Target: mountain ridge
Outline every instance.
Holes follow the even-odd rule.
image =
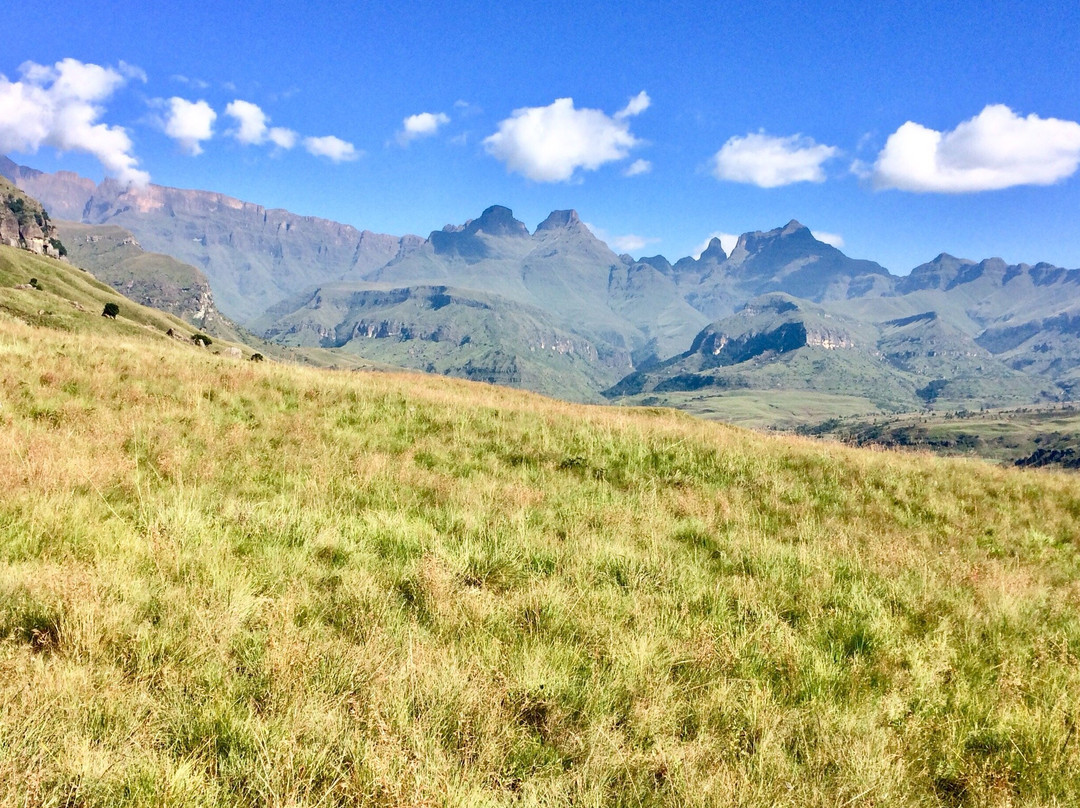
[[[108,181],[92,188],[74,175],[47,175],[0,160],[0,167],[28,186],[35,184],[69,208],[85,197],[84,217],[128,227],[147,249],[171,255],[203,269],[225,314],[240,310],[240,320],[273,338],[310,340],[421,369],[469,368],[470,378],[486,376],[475,364],[482,343],[492,360],[491,379],[507,366],[524,366],[559,333],[586,346],[597,367],[561,387],[558,374],[546,374],[542,392],[588,400],[634,376],[683,356],[711,326],[745,314],[746,304],[764,295],[788,295],[807,312],[819,307],[830,316],[855,320],[874,333],[871,364],[884,361],[900,375],[888,383],[905,392],[890,399],[916,405],[968,399],[918,395],[917,390],[946,391],[948,380],[933,374],[984,361],[1011,392],[996,394],[1012,404],[1021,388],[1037,399],[1071,396],[1080,389],[1080,272],[1043,263],[1009,265],[998,257],[974,261],[943,253],[901,277],[870,260],[852,258],[818,238],[795,218],[774,229],[743,233],[729,254],[715,237],[697,257],[620,256],[590,231],[575,210],[554,210],[532,231],[504,205],[490,205],[477,217],[419,236],[390,236],[243,202],[221,194],[152,186],[146,192],[127,191]],[[803,343],[792,356],[777,353],[770,369],[749,375],[772,387],[801,389],[815,364],[799,360],[797,351],[823,348]],[[435,338],[462,329],[446,319],[456,311],[475,327],[475,342]],[[994,390],[965,382],[973,399],[971,403],[996,403]],[[515,313],[540,325],[522,332],[513,321]],[[474,319],[479,300],[493,315],[489,323]],[[452,308],[435,303],[449,294]],[[1010,373],[1026,374],[1027,387]]]

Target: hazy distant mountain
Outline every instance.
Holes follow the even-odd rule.
[[[1067,270],[1044,263],[1009,265],[997,257],[977,262],[942,254],[895,281],[895,294],[848,300],[833,306],[862,319],[877,321],[903,318],[926,311],[936,311],[939,320],[971,337],[978,346],[1014,369],[1056,382],[1066,396],[1080,388],[1080,269]]]
[[[442,284],[496,295],[546,311],[559,325],[610,347],[612,351],[643,359],[655,356],[665,357],[682,350],[706,318],[684,301],[673,281],[653,273],[636,271],[587,229],[575,211],[553,211],[532,233],[503,206],[491,206],[477,219],[435,232],[419,248],[388,263],[367,276],[370,281],[398,286],[421,284]],[[635,304],[646,296],[645,305]]]
[[[221,310],[242,323],[252,320],[278,301],[319,284],[375,269],[420,243],[421,238],[382,235],[323,219],[301,216],[279,209],[271,209],[216,193],[151,185],[143,189],[126,189],[110,179],[98,184],[67,171],[48,174],[20,167],[5,158],[0,163],[0,172],[39,200],[55,216],[91,224],[114,224],[131,231],[146,250],[170,255],[203,271],[209,279]]]
[[[885,410],[914,409],[937,402],[1025,402],[1056,397],[1055,386],[1007,367],[959,330],[941,322],[934,312],[879,324],[863,322],[788,295],[774,293],[750,300],[739,312],[707,326],[695,338],[689,350],[652,368],[631,374],[604,394],[613,399],[647,393],[657,395],[691,391],[753,389],[767,396],[771,390],[804,390],[836,395],[859,396]]]
[[[90,225],[54,219],[59,238],[65,246],[71,263],[93,273],[96,277],[135,301],[179,316],[197,328],[215,336],[242,341],[234,324],[218,311],[211,287],[205,275],[197,268],[165,254],[145,252],[132,233],[116,225]]]
[[[340,283],[321,288],[295,310],[284,304],[255,325],[264,325],[266,338],[288,345],[338,349],[394,365],[534,390],[566,398],[587,401],[598,400],[597,392],[631,368],[629,355],[605,345],[598,346],[581,335],[558,325],[547,311],[495,295],[438,285],[420,285],[398,288],[359,283]]]
[[[60,171],[52,174],[16,164],[4,155],[0,155],[0,174],[39,201],[55,218],[76,221],[81,221],[87,203],[93,194],[97,184],[70,171]]]
[[[750,298],[770,292],[781,292],[816,302],[887,293],[892,290],[895,280],[886,269],[871,261],[848,258],[839,250],[816,239],[808,228],[793,220],[783,227],[765,232],[746,233],[740,236],[730,255],[726,255],[715,238],[698,259],[684,258],[671,267],[671,273],[685,297],[693,306],[712,318],[722,317],[733,312]]]
[[[348,350],[385,361],[476,378],[510,382],[557,395],[588,400],[637,365],[681,350],[706,319],[683,300],[673,282],[648,268],[626,263],[588,230],[574,211],[555,211],[532,232],[505,207],[493,205],[475,219],[434,232],[422,244],[356,281],[332,283],[278,305],[254,324],[269,337],[295,344],[316,344]]]
[[[1044,264],[1011,266],[997,258],[976,262],[943,254],[899,278],[872,261],[855,259],[820,241],[801,223],[741,235],[729,256],[715,238],[698,258],[619,257],[584,225],[574,211],[555,211],[533,231],[498,204],[463,224],[448,225],[426,238],[388,236],[240,201],[220,194],[152,186],[133,192],[108,181],[98,185],[68,172],[44,174],[0,158],[0,171],[65,216],[124,227],[145,247],[203,271],[221,308],[271,338],[291,344],[318,345],[405,366],[508,383],[574,398],[593,400],[607,386],[624,396],[734,389],[804,389],[865,397],[887,407],[1012,403],[1080,394],[1080,272]],[[149,293],[173,285],[171,268],[127,265],[125,283],[135,289],[143,275],[164,275],[164,280],[144,282]]]

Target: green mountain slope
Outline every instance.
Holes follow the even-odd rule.
[[[108,179],[98,185],[68,172],[45,174],[0,158],[0,174],[15,178],[16,183],[62,217],[90,224],[116,225],[132,232],[146,251],[169,255],[204,272],[211,282],[218,306],[226,315],[243,324],[263,313],[267,308],[285,298],[324,282],[338,279],[351,272],[372,270],[419,243],[420,238],[388,236],[359,230],[348,225],[253,204],[217,193],[151,185],[143,189],[125,188]]]
[[[599,400],[596,392],[620,377],[629,360],[625,353],[613,352],[602,342],[599,348],[584,337],[560,327],[546,311],[492,295],[440,286],[416,286],[398,289],[368,284],[337,284],[319,289],[301,306],[281,316],[271,311],[264,320],[266,337],[283,345],[316,346],[338,350],[403,367],[533,390],[567,399],[583,401]]]
[[[961,332],[941,322],[935,313],[929,312],[874,326],[783,294],[771,294],[751,300],[742,310],[701,330],[688,352],[626,377],[604,394],[611,398],[654,403],[685,404],[685,392],[697,392],[697,398],[740,390],[755,390],[766,399],[774,390],[804,391],[841,397],[836,403],[846,410],[849,396],[865,400],[867,411],[903,411],[928,406],[985,406],[987,402],[1053,400],[1061,393],[1057,388],[1007,367]]]
[[[245,335],[229,320],[217,310],[209,283],[198,269],[166,255],[144,251],[131,232],[119,227],[87,225],[60,220],[56,222],[57,231],[67,248],[68,258],[74,265],[90,270],[99,279],[122,292],[126,296],[147,306],[172,313],[206,333],[239,342],[250,340],[250,335]]]

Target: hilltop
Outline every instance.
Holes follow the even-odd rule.
[[[1080,500],[1074,476],[853,449],[790,437],[765,436],[668,411],[575,405],[501,387],[416,374],[333,372],[271,362],[240,361],[163,335],[176,318],[137,307],[70,265],[4,247],[0,249],[0,698],[0,804],[160,805],[551,804],[788,806],[1065,805],[1080,789],[1080,552]],[[132,315],[109,321],[85,301],[118,300]],[[13,288],[29,268],[42,290]]]

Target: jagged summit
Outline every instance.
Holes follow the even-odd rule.
[[[514,218],[512,210],[500,205],[492,205],[483,211],[480,217],[468,223],[463,232],[470,234],[482,232],[492,236],[503,236],[528,237],[530,233],[524,223]]]
[[[728,256],[724,250],[719,238],[714,237],[709,240],[708,245],[698,258],[699,261],[721,262],[727,260]]]
[[[546,219],[537,226],[536,232],[564,229],[580,229],[585,227],[576,210],[558,210],[552,211]]]

